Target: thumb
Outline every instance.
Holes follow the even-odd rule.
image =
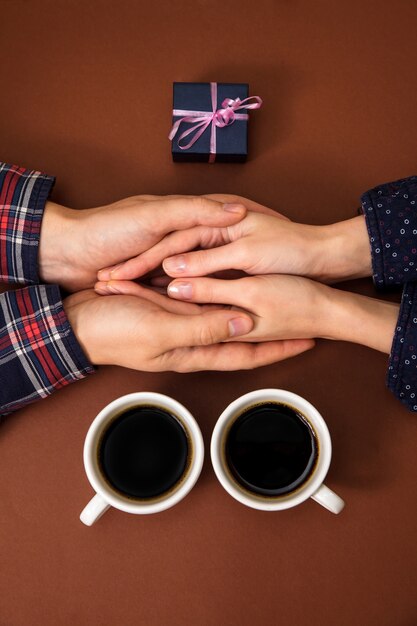
[[[168,312],[166,318],[166,323],[160,325],[160,340],[163,345],[169,345],[171,349],[194,346],[206,346],[219,343],[240,336],[245,335],[252,330],[254,323],[252,319],[249,315],[240,312],[229,310],[221,311],[208,311],[204,312],[199,315],[176,315]]]
[[[214,248],[203,250],[199,250],[184,254],[166,258],[163,262],[163,269],[170,277],[189,276],[205,276],[220,271],[230,269],[241,269],[241,264],[238,254],[237,241],[232,243]]]
[[[229,226],[238,222],[244,218],[247,211],[245,206],[240,203],[222,203],[199,196],[187,196],[172,199],[168,198],[163,201],[155,201],[146,203],[147,212],[144,216],[148,230],[160,236],[164,236],[170,232],[192,228],[199,225],[217,227]]]

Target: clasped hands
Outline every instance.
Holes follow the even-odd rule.
[[[42,225],[39,253],[40,276],[43,281],[57,283],[71,293],[63,302],[72,327],[88,358],[95,364],[113,364],[148,371],[177,371],[249,369],[291,357],[313,347],[316,337],[353,341],[389,353],[398,313],[397,305],[332,288],[329,283],[372,275],[370,245],[363,216],[326,226],[311,226],[292,222],[283,216],[250,200],[236,196],[212,195],[200,197],[180,196],[135,196],[107,206],[77,211],[48,202]],[[230,270],[237,271],[238,277],[231,278]]]

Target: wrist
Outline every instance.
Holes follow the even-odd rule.
[[[41,227],[38,256],[39,274],[41,281],[47,283],[54,283],[65,284],[65,279],[67,274],[70,269],[70,261],[67,254],[69,241],[76,221],[77,211],[68,208],[48,201],[45,206]]]
[[[317,231],[313,246],[313,252],[316,262],[315,278],[324,282],[334,282],[372,276],[371,248],[364,216],[359,216],[354,218],[329,225],[316,227]]]
[[[82,350],[87,358],[92,364],[97,365],[106,363],[97,349],[97,345],[103,347],[99,337],[95,337],[99,331],[94,324],[90,324],[91,316],[91,310],[86,304],[87,301],[96,297],[93,292],[86,291],[73,294],[64,299],[63,306],[70,325],[75,336]]]
[[[400,308],[397,304],[331,288],[327,288],[329,292],[329,305],[326,330],[327,334],[326,338],[357,343],[388,354],[390,353]]]

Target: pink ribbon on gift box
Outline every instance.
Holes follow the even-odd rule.
[[[196,143],[207,128],[211,124],[210,150],[209,163],[214,163],[216,154],[216,127],[220,128],[231,125],[236,120],[248,120],[249,117],[247,113],[235,113],[240,109],[259,109],[262,105],[262,99],[257,96],[249,97],[243,100],[227,98],[222,102],[222,108],[216,110],[217,104],[217,83],[210,82],[211,90],[212,112],[173,109],[173,116],[182,118],[174,123],[168,138],[172,141],[179,129],[182,122],[194,124],[177,138],[177,146],[182,150],[186,150]],[[194,134],[190,141],[184,146],[180,145],[181,140],[193,133]]]

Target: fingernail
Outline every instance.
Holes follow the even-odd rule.
[[[167,259],[166,258],[163,264],[165,270],[173,272],[181,272],[185,271],[186,267],[185,257],[182,255],[179,256],[175,256]]]
[[[118,264],[111,269],[110,273],[110,277],[113,277],[116,272],[122,267],[122,264]]]
[[[223,206],[223,210],[234,213],[242,213],[245,211],[245,207],[243,205],[235,203],[225,203]]]
[[[252,325],[250,320],[246,318],[235,318],[229,321],[229,332],[231,337],[243,335],[248,333],[252,329]]]
[[[183,282],[177,282],[168,286],[168,294],[185,299],[192,299],[192,287],[191,283]]]

